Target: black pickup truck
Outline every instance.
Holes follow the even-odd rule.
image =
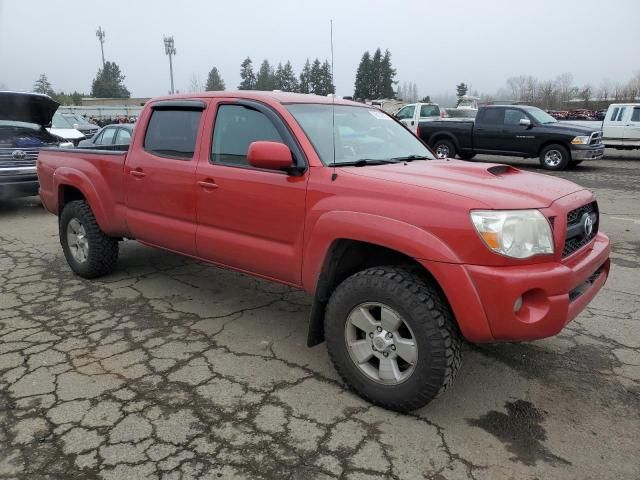
[[[438,157],[442,158],[458,156],[463,159],[469,160],[478,154],[517,156],[528,158],[539,157],[541,165],[547,170],[562,170],[570,166],[576,166],[584,160],[603,158],[604,150],[601,131],[579,126],[559,122],[539,108],[519,105],[481,106],[474,120],[441,120],[420,122],[416,134],[432,148]]]

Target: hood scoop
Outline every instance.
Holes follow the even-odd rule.
[[[522,171],[518,169],[509,165],[495,165],[487,168],[487,172],[495,176],[500,176],[500,175],[520,173]]]

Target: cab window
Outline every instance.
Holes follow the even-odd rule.
[[[153,111],[148,125],[144,141],[144,147],[145,151],[159,156],[184,160],[190,160],[194,154],[197,134],[202,112],[198,110],[172,109],[157,109]]]
[[[116,132],[116,128],[106,128],[103,133],[101,138],[99,140],[101,145],[111,145],[113,142],[114,137]]]
[[[437,117],[440,115],[440,111],[438,106],[436,105],[422,105],[420,109],[420,116],[421,118],[428,117]]]
[[[504,119],[504,125],[514,126],[519,125],[520,119],[528,119],[528,117],[523,111],[516,109],[506,109]]]
[[[211,162],[228,165],[248,167],[247,154],[250,143],[257,141],[270,141],[284,143],[283,139],[270,119],[262,113],[254,109],[240,105],[221,105],[218,110],[215,121],[213,136],[211,156]]]
[[[401,119],[409,119],[413,118],[415,110],[415,105],[410,105],[412,106],[407,106],[403,107],[396,115],[396,118]]]

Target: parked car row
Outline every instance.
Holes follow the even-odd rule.
[[[578,109],[574,109],[572,110],[547,110],[547,113],[552,116],[558,120],[604,120],[607,109],[600,110]]]

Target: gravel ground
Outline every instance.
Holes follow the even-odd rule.
[[[41,208],[36,198],[0,203],[0,478],[208,479],[217,478],[321,479],[328,478],[365,479],[639,479],[640,469],[640,154],[608,152],[608,158],[557,174],[597,191],[602,215],[602,228],[613,240],[612,277],[594,302],[557,337],[529,343],[466,347],[465,362],[454,386],[430,405],[407,416],[372,407],[345,389],[331,366],[324,346],[305,348],[310,299],[302,293],[129,242],[123,244],[116,274],[90,282],[71,275],[57,240],[56,219]],[[512,164],[540,172],[535,161],[513,160]]]

